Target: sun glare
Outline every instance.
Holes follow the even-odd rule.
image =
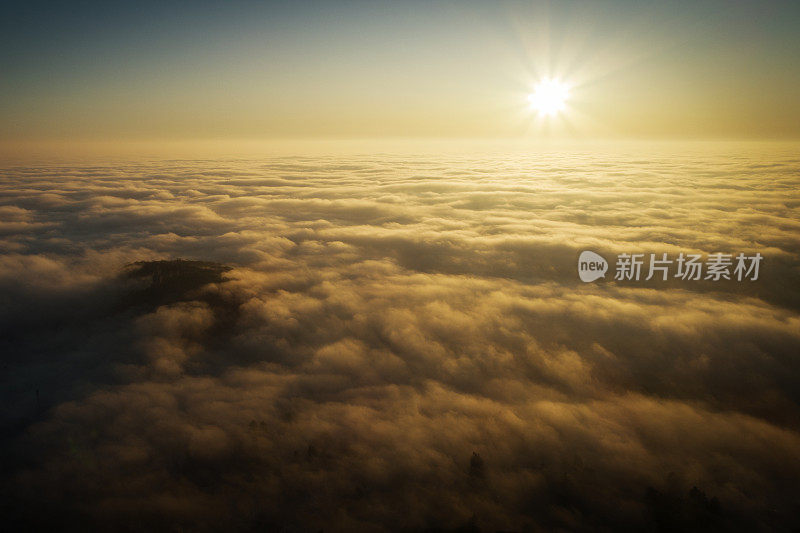
[[[531,105],[539,114],[547,116],[553,116],[565,109],[566,101],[569,96],[569,89],[563,82],[553,79],[544,79],[534,88],[534,92],[529,95],[528,99]]]

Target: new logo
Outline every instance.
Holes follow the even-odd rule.
[[[582,251],[579,257],[578,264],[578,271],[580,279],[584,282],[592,282],[604,276],[608,269],[608,262],[600,255],[591,251]]]

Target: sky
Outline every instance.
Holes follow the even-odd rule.
[[[797,2],[630,2],[621,0],[600,2],[382,2],[69,2],[6,2],[0,26],[0,140],[6,141],[284,138],[493,137],[556,135],[573,137],[792,138],[800,137],[800,37],[796,31],[800,13]],[[556,118],[541,120],[526,102],[538,80],[551,77],[571,86],[567,109]]]

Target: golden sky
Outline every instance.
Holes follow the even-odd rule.
[[[146,139],[346,137],[499,137],[549,134],[568,137],[795,138],[800,134],[800,38],[795,30],[800,9],[793,3],[694,2],[638,3],[619,1],[591,2],[438,2],[345,2],[334,5],[305,2],[161,4],[145,2],[132,6],[90,2],[46,9],[21,3],[10,7],[3,23],[0,90],[0,138],[7,140]],[[526,101],[539,79],[558,78],[571,88],[565,111],[542,121]]]

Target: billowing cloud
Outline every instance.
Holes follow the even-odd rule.
[[[713,529],[787,529],[796,526],[800,447],[800,325],[798,160],[787,153],[750,146],[732,153],[716,146],[707,153],[552,153],[432,158],[407,156],[274,158],[266,161],[159,161],[146,164],[7,167],[0,188],[0,315],[3,327],[3,495],[11,526],[90,525],[108,528],[262,529],[291,531],[480,530]],[[764,257],[759,281],[580,282],[575,261],[585,248],[612,257],[619,253],[761,253]]]

